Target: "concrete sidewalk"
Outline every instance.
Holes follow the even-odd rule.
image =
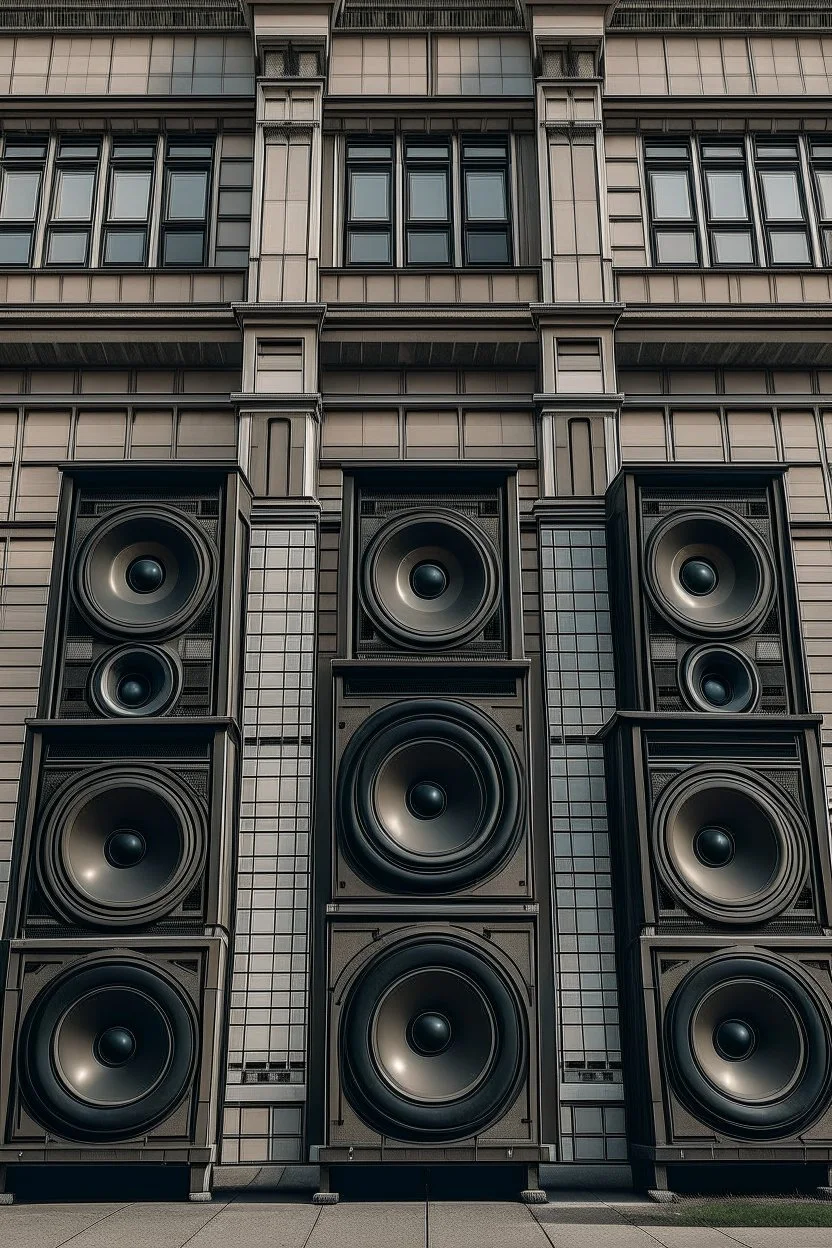
[[[631,1197],[553,1193],[550,1205],[528,1208],[518,1203],[439,1202],[403,1204],[343,1203],[334,1207],[314,1208],[305,1196],[280,1199],[268,1192],[221,1193],[212,1203],[106,1204],[63,1205],[19,1204],[0,1208],[0,1245],[4,1248],[156,1248],[310,1248],[784,1248],[832,1248],[832,1229],[791,1228],[709,1229],[649,1225],[656,1207]]]

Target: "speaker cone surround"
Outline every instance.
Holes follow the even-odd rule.
[[[809,978],[788,964],[762,954],[730,953],[709,959],[687,975],[675,991],[668,1008],[665,1029],[671,1073],[678,1094],[694,1115],[732,1136],[774,1139],[797,1133],[817,1117],[827,1104],[830,1079],[830,1026],[827,1014]]]
[[[682,660],[680,674],[680,688],[691,709],[711,713],[743,713],[753,711],[758,704],[761,690],[757,669],[742,652],[733,647],[707,644],[690,649]]]
[[[172,775],[157,768],[142,770],[113,764],[97,769],[63,786],[45,809],[38,825],[38,877],[43,890],[60,914],[85,927],[138,926],[170,914],[193,886],[203,866],[206,850],[206,817],[194,796]]]
[[[668,785],[660,797],[653,813],[652,830],[657,870],[669,891],[694,913],[719,924],[749,926],[769,920],[786,910],[800,892],[807,869],[808,831],[800,814],[783,790],[745,768],[704,765],[686,772]]]
[[[771,607],[775,582],[772,561],[766,546],[749,525],[730,513],[713,509],[674,512],[659,523],[649,538],[645,554],[645,588],[656,610],[675,627],[689,635],[733,637],[751,632],[763,619]]]
[[[182,671],[178,656],[163,647],[143,645],[127,645],[104,654],[91,672],[89,691],[92,703],[101,715],[126,717],[163,715],[177,701],[182,685]]]
[[[351,986],[341,1025],[340,1048],[345,1093],[363,1120],[392,1137],[404,1140],[453,1140],[475,1135],[497,1119],[516,1096],[525,1065],[528,1045],[522,1009],[514,987],[500,967],[476,948],[453,940],[427,936],[402,943],[374,959]]]
[[[170,1114],[185,1095],[193,1074],[197,1053],[197,1020],[191,1003],[171,978],[147,964],[113,958],[73,967],[43,989],[25,1016],[19,1043],[19,1069],[24,1096],[35,1118],[58,1135],[69,1140],[107,1141],[145,1134]]]
[[[180,512],[161,505],[133,506],[116,509],[101,520],[89,534],[77,557],[73,589],[78,606],[94,628],[109,636],[166,636],[181,630],[200,613],[217,582],[216,550],[195,525]]]
[[[451,510],[437,509],[402,512],[383,526],[370,543],[364,555],[361,571],[362,602],[378,632],[398,646],[414,650],[430,650],[457,646],[477,636],[497,607],[500,593],[500,563],[496,550],[478,529]]]
[[[336,794],[339,828],[348,853],[362,876],[383,887],[413,892],[454,891],[492,874],[512,851],[521,832],[523,807],[520,769],[516,754],[498,727],[473,707],[443,699],[418,699],[380,710],[362,724],[349,743],[339,766]]]

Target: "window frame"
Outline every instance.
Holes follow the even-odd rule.
[[[145,268],[148,264],[157,172],[157,148],[156,137],[151,135],[144,139],[139,136],[128,139],[114,139],[110,149],[106,175],[107,180],[102,218],[99,264],[103,268]],[[143,220],[139,218],[129,221],[111,217],[113,192],[116,175],[121,172],[150,172],[148,191],[147,211]],[[143,230],[144,239],[141,259],[136,261],[108,261],[106,253],[108,237],[111,233],[121,234]],[[141,145],[152,148],[151,156],[125,156],[115,155],[115,148],[122,145],[126,148],[134,147],[138,150]]]
[[[721,136],[700,136],[698,143],[698,152],[702,183],[702,199],[710,265],[719,269],[748,269],[758,266],[757,234],[753,201],[744,143],[742,137],[736,140]],[[714,217],[712,210],[709,176],[713,172],[738,173],[741,179],[745,199],[746,217],[729,219]],[[748,234],[751,246],[751,258],[747,261],[720,261],[717,257],[714,237],[715,233]],[[723,157],[706,155],[705,149],[709,145],[715,147],[732,145],[739,148],[740,155],[727,154]]]
[[[455,262],[454,207],[454,146],[450,137],[431,140],[428,136],[414,139],[404,136],[402,156],[404,267],[417,269],[452,268]],[[442,172],[445,176],[446,215],[444,220],[429,221],[410,217],[410,174],[417,171],[427,173]],[[410,235],[446,233],[448,244],[448,259],[444,261],[414,261],[409,259]],[[442,144],[446,149],[446,157],[415,157],[410,155],[411,150],[434,148]]]
[[[800,136],[782,136],[781,143],[794,143],[795,157],[761,156],[767,146],[773,146],[778,141],[757,136],[754,143],[754,163],[759,205],[761,226],[767,267],[778,270],[803,269],[815,266],[812,241],[811,220],[801,158]],[[802,219],[776,221],[770,221],[767,213],[763,174],[769,172],[787,172],[794,175],[798,198],[802,211]],[[806,244],[807,259],[803,261],[778,261],[774,259],[770,230],[779,228],[797,233],[802,229]]]
[[[514,249],[512,207],[512,176],[511,145],[508,136],[485,136],[479,139],[469,135],[462,135],[460,140],[459,159],[462,220],[462,262],[464,267],[489,271],[493,267],[503,269],[514,267]],[[505,199],[505,219],[485,219],[478,217],[472,220],[469,215],[467,176],[468,171],[492,173],[498,172],[502,173]],[[469,256],[469,235],[503,232],[506,240],[506,260],[470,261]],[[502,146],[503,158],[466,156],[466,144],[497,147],[498,142]]]
[[[395,267],[397,242],[396,197],[398,157],[396,141],[392,137],[386,140],[374,139],[355,139],[347,137],[345,149],[344,170],[344,231],[343,262],[345,267],[378,269]],[[353,220],[352,213],[353,189],[353,172],[384,173],[388,178],[387,199],[387,218],[370,221],[359,219]],[[354,235],[386,234],[388,238],[388,259],[372,261],[351,259],[351,242]],[[351,148],[360,148],[370,151],[377,148],[378,156],[351,155]]]
[[[49,189],[49,202],[44,241],[43,267],[51,269],[86,269],[92,267],[92,251],[96,222],[97,197],[103,170],[104,135],[97,135],[89,139],[58,136]],[[70,173],[92,173],[89,214],[87,218],[65,219],[55,217],[61,179],[63,172]],[[51,260],[50,255],[53,238],[62,235],[78,234],[86,232],[86,242],[83,260],[69,261],[65,259]],[[69,147],[73,144],[80,145],[87,144],[96,148],[95,156],[66,154],[61,147]]]
[[[828,216],[823,214],[823,197],[820,189],[819,174],[826,173],[832,179],[832,140],[811,139],[809,143],[809,166],[821,253],[821,265],[825,268],[832,268],[832,202]],[[829,149],[829,155],[816,155],[815,150],[822,145]]]
[[[679,139],[645,139],[643,147],[645,178],[645,194],[650,236],[651,257],[654,267],[691,269],[702,267],[703,261],[694,160],[693,144],[687,135]],[[654,208],[652,176],[653,172],[669,172],[682,174],[686,180],[691,213],[690,218],[657,219]],[[694,244],[694,259],[687,261],[661,261],[658,240],[660,234],[692,235]],[[671,149],[686,148],[687,157],[671,153]],[[667,149],[667,156],[657,155],[663,148]]]
[[[0,268],[24,269],[32,267],[37,240],[39,223],[45,197],[49,152],[49,136],[9,133],[2,136],[2,155],[0,159],[0,197],[3,190],[7,172],[38,173],[38,183],[33,214],[30,219],[18,218],[0,218],[0,235],[7,236],[29,232],[29,242],[26,259],[21,261],[5,261]],[[42,143],[43,151],[41,156],[8,156],[8,147],[18,143],[27,143],[31,145]]]
[[[208,265],[213,196],[214,166],[217,155],[216,135],[175,136],[170,135],[166,137],[161,171],[162,185],[157,263],[159,268],[179,270],[203,269]],[[168,209],[171,175],[180,172],[202,172],[205,177],[205,205],[202,217],[184,218],[169,218]],[[198,232],[202,232],[201,260],[171,261],[166,258],[167,238]],[[207,155],[197,154],[190,156],[175,153],[177,148],[206,146],[210,149]]]

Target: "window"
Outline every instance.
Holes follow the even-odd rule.
[[[122,266],[147,264],[148,231],[151,208],[156,143],[154,139],[130,141],[114,141],[111,154],[103,244],[102,264]]]
[[[161,250],[161,262],[163,266],[198,267],[205,264],[207,249],[207,224],[210,195],[213,146],[210,141],[168,139],[165,155]]]
[[[347,228],[346,235],[346,258],[348,264],[373,265],[388,265],[393,263],[393,149],[391,144],[349,143],[347,150],[346,177],[347,181],[346,198]]]
[[[701,157],[705,195],[705,203],[711,263],[716,266],[731,266],[750,265],[755,263],[754,233],[746,175],[744,147],[741,141],[703,141],[701,145]]]
[[[801,168],[797,141],[771,140],[758,139],[756,145],[757,170],[760,189],[761,211],[768,255],[770,265],[807,265],[812,263],[805,203],[802,188]]]
[[[69,266],[83,266],[89,262],[90,246],[100,150],[100,140],[77,140],[61,139],[58,144],[52,190],[50,219],[46,243],[46,263],[50,265]]]
[[[686,142],[651,142],[646,143],[648,195],[653,253],[656,263],[663,265],[697,265],[699,261],[690,145]]]
[[[451,173],[450,146],[449,142],[429,143],[407,141],[405,149],[406,264],[442,266],[452,264],[451,203]]]
[[[215,262],[218,267],[244,268],[248,265],[250,246],[250,221],[251,215],[253,163],[250,159],[224,159],[221,163],[217,215],[218,219]]]
[[[832,265],[832,142],[818,140],[812,143],[811,150],[814,183],[824,263],[828,266]]]
[[[510,219],[509,212],[509,167],[508,150],[506,142],[478,141],[462,141],[462,154],[464,249],[465,263],[471,265],[503,265],[511,263]]]
[[[35,229],[39,209],[47,147],[46,139],[9,137],[5,139],[0,170],[0,266],[25,266],[31,264]]]

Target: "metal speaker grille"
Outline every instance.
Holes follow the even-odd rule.
[[[691,508],[702,508],[717,507],[741,517],[771,546],[772,542],[769,501],[765,490],[750,490],[740,494],[733,490],[655,489],[645,488],[641,493],[641,508],[643,532],[646,538],[660,520],[671,513]]]

